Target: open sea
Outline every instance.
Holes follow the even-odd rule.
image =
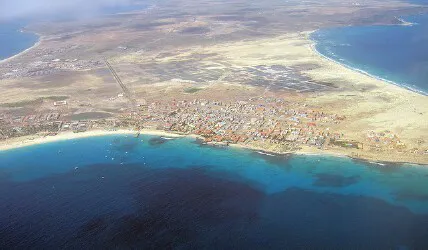
[[[0,152],[0,249],[35,249],[127,248],[150,249],[380,249],[428,249],[428,166],[398,165],[385,165],[325,156],[279,156],[265,155],[249,150],[204,146],[189,138],[169,139],[153,136],[140,136],[113,135],[72,140],[32,146]]]
[[[325,56],[349,67],[363,71],[378,78],[383,79],[412,90],[428,95],[428,14],[406,17],[403,19],[416,25],[408,26],[393,25],[389,26],[351,26],[318,30],[312,34],[312,39],[317,42],[316,47],[318,52]],[[428,0],[419,0],[418,3],[423,4],[428,4]]]

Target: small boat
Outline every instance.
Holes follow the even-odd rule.
[[[140,136],[140,132],[138,132],[135,136],[135,138],[138,138]]]

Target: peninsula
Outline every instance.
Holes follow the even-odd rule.
[[[161,133],[198,136],[203,143],[232,145],[276,153],[334,154],[376,161],[401,162],[428,164],[428,97],[356,71],[321,56],[315,49],[309,34],[318,29],[354,25],[390,25],[397,21],[396,17],[428,11],[425,7],[401,1],[381,1],[371,0],[357,5],[350,1],[329,0],[322,3],[295,1],[252,2],[249,6],[247,1],[194,1],[190,4],[178,0],[154,3],[143,11],[102,16],[92,19],[30,24],[27,29],[41,35],[40,43],[18,56],[0,62],[0,150],[46,141],[112,133]]]

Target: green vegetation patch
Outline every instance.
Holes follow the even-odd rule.
[[[44,100],[57,101],[61,101],[65,100],[69,98],[68,96],[50,96],[46,97],[41,97],[36,99],[19,101],[18,102],[6,103],[0,104],[1,107],[12,108],[16,108],[23,107],[27,106],[34,105],[42,104]]]
[[[70,97],[66,96],[49,96],[47,97],[42,97],[42,99],[46,100],[59,101],[63,101],[68,99]]]
[[[201,90],[203,90],[203,88],[194,87],[191,87],[184,89],[184,92],[187,93],[193,93],[197,92]]]
[[[359,147],[359,143],[354,141],[338,140],[331,140],[330,143],[337,146],[347,148],[354,148],[358,149]]]

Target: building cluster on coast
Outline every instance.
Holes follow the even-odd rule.
[[[37,48],[33,49],[34,60],[30,62],[9,62],[3,63],[0,69],[0,79],[10,79],[26,77],[31,77],[48,75],[63,71],[72,71],[87,70],[99,67],[104,65],[103,61],[94,59],[95,60],[86,60],[74,58],[70,58],[67,54],[79,48],[79,46],[73,45],[68,45],[58,48]]]
[[[333,114],[328,114],[292,104],[277,98],[252,98],[246,101],[222,102],[197,99],[190,101],[176,101],[164,103],[158,102],[148,105],[146,115],[140,116],[141,122],[144,126],[187,134],[194,134],[202,136],[205,142],[210,143],[214,142],[221,143],[246,143],[256,141],[261,141],[273,144],[281,144],[288,145],[290,150],[296,148],[301,144],[306,144],[320,147],[332,140],[340,140],[342,135],[329,130],[331,125],[339,123],[346,117]]]
[[[49,75],[57,72],[66,71],[86,70],[102,66],[103,62],[102,61],[92,60],[65,59],[43,59],[30,63],[16,63],[12,64],[10,63],[2,65],[2,68],[0,74],[0,79],[9,79],[25,77],[33,77],[38,76]]]
[[[397,135],[388,130],[379,132],[369,131],[361,142],[347,139],[346,135],[336,131],[338,127],[347,118],[341,115],[322,112],[300,104],[276,98],[259,97],[238,101],[216,101],[203,99],[163,101],[152,102],[127,111],[112,118],[105,119],[73,121],[69,120],[69,116],[62,116],[60,107],[56,112],[52,112],[22,116],[9,116],[4,114],[0,116],[0,139],[5,139],[35,134],[44,135],[53,135],[65,131],[82,132],[94,129],[105,129],[109,130],[122,129],[138,130],[142,129],[159,130],[175,133],[190,135],[197,135],[207,144],[231,144],[280,146],[283,151],[295,151],[304,146],[322,149],[335,147],[353,149],[364,149],[374,151],[411,151],[412,153],[427,154],[428,150],[415,148],[409,149],[402,143]]]
[[[84,132],[85,131],[92,127],[92,121],[68,121],[64,120],[60,113],[56,112],[47,112],[49,113],[33,114],[24,116],[20,116],[0,115],[0,140],[3,140],[11,138],[30,135],[34,134],[55,135],[59,132],[66,131]]]

